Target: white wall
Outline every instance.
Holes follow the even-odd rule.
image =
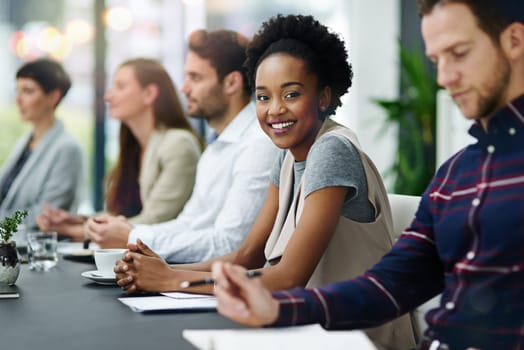
[[[399,71],[397,53],[397,43],[400,36],[400,5],[399,0],[350,0],[343,10],[349,24],[349,55],[354,71],[353,85],[348,96],[343,101],[346,108],[339,112],[336,120],[352,128],[357,134],[363,148],[375,163],[382,174],[393,164],[397,147],[396,129],[392,128],[381,134],[378,132],[383,128],[385,117],[384,112],[370,101],[371,98],[394,98],[398,96],[398,87]],[[389,178],[384,180],[389,190],[392,186],[393,179]]]
[[[438,168],[445,160],[467,145],[476,142],[475,138],[468,134],[468,130],[471,126],[472,122],[464,117],[460,110],[452,100],[447,91],[441,89],[437,96],[437,124],[436,147],[436,167]]]

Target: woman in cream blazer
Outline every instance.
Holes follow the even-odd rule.
[[[17,71],[17,95],[16,100],[21,119],[32,124],[32,130],[20,138],[0,170],[0,219],[18,210],[27,210],[28,215],[24,222],[30,229],[36,227],[35,217],[42,211],[42,204],[47,203],[65,210],[72,210],[76,204],[82,177],[82,153],[78,142],[64,130],[63,123],[55,118],[55,109],[70,88],[71,84],[69,77],[59,63],[46,59],[41,59],[24,65]]]
[[[190,196],[193,188],[197,164],[201,151],[201,144],[183,113],[174,85],[165,69],[155,60],[138,58],[121,63],[115,74],[112,86],[106,93],[105,98],[109,105],[111,117],[122,122],[119,136],[120,152],[115,166],[108,176],[107,183],[106,209],[110,215],[117,215],[129,218],[135,223],[149,224],[168,220],[176,217]],[[37,219],[40,229],[57,231],[61,235],[77,240],[85,239],[84,225],[86,218],[68,213],[51,207],[46,207],[45,211]],[[103,220],[103,216],[98,216],[96,220]]]
[[[177,216],[190,196],[194,183],[196,171],[196,164],[199,158],[201,148],[195,135],[191,131],[175,128],[155,130],[150,137],[143,158],[139,179],[140,195],[142,203],[142,209],[139,214],[128,219],[134,223],[150,224],[169,220]]]

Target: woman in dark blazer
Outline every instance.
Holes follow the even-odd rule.
[[[65,131],[63,123],[55,117],[55,110],[71,86],[70,78],[59,63],[48,59],[40,59],[23,65],[16,73],[16,103],[22,120],[31,124],[32,128],[29,133],[21,137],[0,169],[0,218],[11,214],[16,210],[28,210],[28,216],[25,221],[29,228],[37,227],[35,218],[41,212],[44,202],[66,210],[72,210],[77,203],[79,188],[81,183],[83,162],[81,148],[77,141]]]

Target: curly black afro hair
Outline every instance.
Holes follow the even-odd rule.
[[[304,60],[307,64],[309,69],[318,76],[320,88],[328,85],[331,89],[331,99],[329,107],[321,115],[322,119],[334,113],[337,107],[341,105],[340,97],[346,93],[351,86],[353,74],[351,66],[348,62],[348,55],[343,41],[337,34],[331,33],[327,27],[321,24],[311,16],[295,15],[278,15],[264,22],[248,46],[246,54],[247,58],[244,64],[251,89],[254,90],[256,70],[261,62],[267,57],[276,53],[285,53]]]

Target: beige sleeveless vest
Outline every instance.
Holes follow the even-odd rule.
[[[368,156],[361,150],[355,135],[352,131],[328,119],[324,123],[317,137],[328,132],[333,132],[344,136],[349,139],[358,151],[365,171],[368,189],[368,198],[375,208],[376,221],[368,223],[360,223],[340,216],[336,229],[328,246],[306,286],[311,288],[326,284],[353,278],[363,273],[379,261],[382,256],[390,250],[393,240],[391,235],[393,231],[392,218],[386,191],[382,182],[380,174]],[[302,190],[304,175],[301,180],[294,197],[291,199],[293,183],[293,165],[294,159],[289,151],[283,162],[280,175],[279,198],[279,208],[274,226],[265,246],[265,254],[267,261],[271,264],[278,263],[294,231],[302,212],[304,201],[304,194]],[[401,317],[382,326],[366,330],[367,334],[379,349],[393,349],[403,350],[415,348],[416,340],[409,314]]]

